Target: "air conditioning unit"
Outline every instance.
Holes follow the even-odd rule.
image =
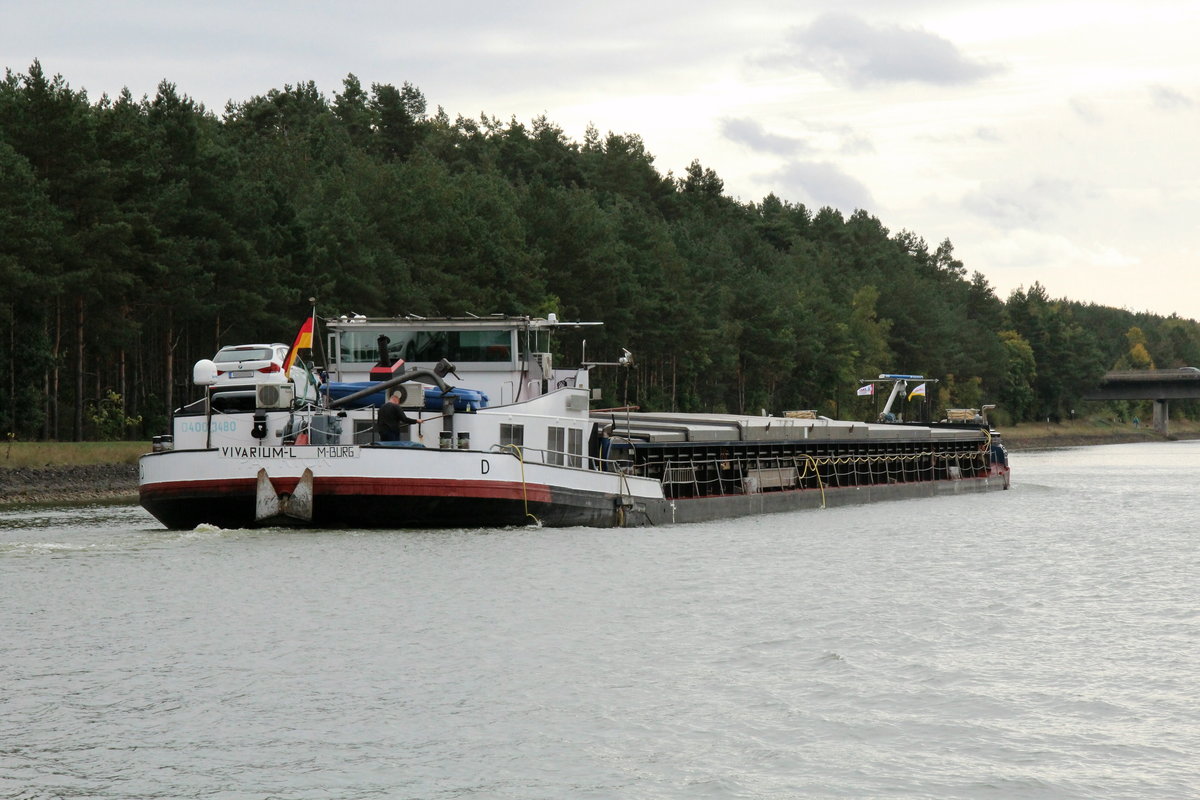
[[[553,357],[551,353],[532,353],[534,361],[538,366],[541,371],[543,378],[548,378],[552,375],[554,370],[553,365]]]
[[[415,383],[404,383],[388,391],[397,391],[401,392],[400,403],[401,407],[407,409],[415,409],[419,410],[425,407],[425,387],[423,384]]]
[[[256,407],[271,409],[290,409],[293,405],[295,385],[288,383],[267,383],[256,385]]]

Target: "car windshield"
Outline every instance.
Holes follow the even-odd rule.
[[[256,360],[263,360],[268,361],[272,359],[272,350],[269,348],[247,348],[245,349],[236,349],[222,350],[217,353],[214,359],[215,362],[234,362]]]

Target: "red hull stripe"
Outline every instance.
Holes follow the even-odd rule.
[[[314,495],[371,496],[425,496],[500,499],[547,503],[551,501],[551,491],[547,485],[509,482],[469,480],[391,478],[315,477],[313,487]],[[168,499],[172,497],[206,495],[215,498],[254,495],[257,483],[256,479],[231,479],[227,480],[199,480],[144,484],[139,491],[143,498]],[[292,492],[298,482],[298,478],[272,478],[271,482],[277,493]]]

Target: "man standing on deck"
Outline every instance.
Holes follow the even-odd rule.
[[[408,417],[401,407],[400,402],[402,394],[401,390],[394,390],[389,394],[388,398],[379,411],[376,422],[376,431],[380,441],[386,442],[395,441],[401,441],[401,434],[414,420]]]

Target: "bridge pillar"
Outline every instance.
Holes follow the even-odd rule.
[[[1168,436],[1169,418],[1169,411],[1168,407],[1169,401],[1165,399],[1153,401],[1153,426],[1155,430],[1164,436]]]

